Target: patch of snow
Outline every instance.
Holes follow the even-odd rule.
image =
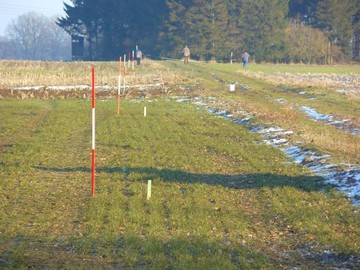
[[[310,117],[315,120],[326,121],[330,121],[334,118],[332,116],[328,115],[326,115],[319,113],[314,109],[310,108],[306,106],[301,106],[300,108]]]
[[[92,88],[88,85],[76,85],[72,86],[47,86],[46,89],[49,90],[59,90],[63,91],[76,90],[89,90]]]
[[[18,90],[27,91],[33,90],[37,91],[42,89],[46,86],[24,86],[20,87],[16,87],[12,89],[14,90]]]
[[[265,144],[276,146],[284,145],[288,144],[288,140],[283,138],[276,138],[272,139],[264,139]]]
[[[335,127],[339,130],[349,133],[353,135],[360,135],[360,127],[355,126],[349,119],[335,119],[333,116],[329,115],[322,114],[318,112],[314,109],[306,106],[301,106],[300,109],[306,113],[309,117],[316,121],[319,121],[329,125],[331,125]]]
[[[32,86],[16,87],[12,89],[15,90],[21,90],[26,91],[35,90],[35,91],[43,89],[50,90],[68,91],[79,90],[91,90],[91,86],[87,85],[72,85],[64,86],[66,85],[61,86],[57,85],[58,86]],[[158,87],[163,85],[163,83],[156,83],[154,84],[133,85],[127,85],[126,84],[125,89],[135,88],[139,88],[141,90],[145,90],[154,87]],[[109,91],[118,89],[118,86],[106,85],[99,85],[94,87],[96,88],[94,89]],[[124,89],[124,85],[119,88]]]
[[[347,93],[356,94],[360,94],[360,90],[356,90],[354,89],[352,90],[340,89],[335,91],[342,94],[349,94]]]
[[[281,104],[283,104],[287,103],[287,100],[283,98],[278,98],[280,99],[276,99],[277,102]]]
[[[329,162],[330,155],[319,154],[318,152],[296,145],[290,145],[286,137],[292,135],[294,132],[290,130],[284,130],[279,127],[273,126],[265,128],[263,125],[254,125],[252,122],[252,116],[245,112],[239,116],[235,117],[227,110],[219,110],[211,106],[206,104],[206,101],[200,102],[198,98],[196,101],[192,100],[196,105],[207,108],[206,109],[211,113],[224,118],[248,128],[251,132],[255,132],[261,135],[265,144],[271,145],[280,149],[297,164],[308,168],[316,175],[324,178],[326,183],[332,184],[339,190],[345,193],[352,201],[356,205],[360,205],[360,168],[354,165],[348,164],[346,169],[344,169],[344,165],[336,165]],[[333,117],[320,114],[314,110],[303,105],[303,109],[315,118],[320,119],[333,119]],[[342,120],[343,121],[336,120],[337,124],[348,123],[348,121]]]

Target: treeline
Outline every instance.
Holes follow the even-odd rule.
[[[72,0],[72,5],[64,4],[66,15],[58,20],[58,24],[71,35],[84,37],[87,42],[87,58],[94,60],[113,60],[139,45],[144,53],[153,57],[179,57],[182,49],[186,44],[191,48],[192,58],[203,60],[228,61],[232,52],[234,58],[238,58],[242,51],[247,50],[256,61],[283,62],[327,63],[337,61],[359,60],[360,12],[360,0],[171,0]]]
[[[0,59],[11,59],[34,60],[49,60],[53,61],[62,60],[67,60],[71,59],[71,41],[69,35],[55,23],[58,17],[48,17],[39,13],[29,12],[20,16],[7,25],[6,30],[7,36],[0,37]]]

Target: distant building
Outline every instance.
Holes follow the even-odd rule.
[[[80,61],[84,60],[84,37],[78,36],[73,35],[71,38],[72,42],[72,60],[75,61]]]

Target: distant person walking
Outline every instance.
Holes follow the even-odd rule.
[[[188,64],[190,55],[190,48],[189,50],[188,46],[185,46],[183,50],[182,51],[184,58],[184,64]]]
[[[242,60],[243,64],[243,68],[246,68],[248,66],[250,55],[251,54],[247,53],[247,51],[244,51],[241,55]]]
[[[136,52],[136,57],[137,65],[141,65],[140,64],[142,58],[142,54],[141,50],[137,49]]]

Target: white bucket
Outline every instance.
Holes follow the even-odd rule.
[[[230,87],[229,90],[231,91],[235,91],[235,84],[230,84],[229,87]]]

